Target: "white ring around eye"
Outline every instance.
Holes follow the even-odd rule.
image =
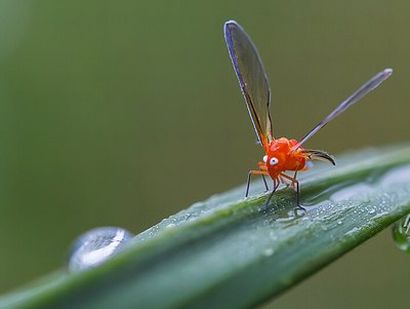
[[[279,163],[279,160],[275,157],[271,157],[269,161],[269,163],[271,166],[275,165]]]
[[[263,162],[265,162],[266,163],[268,159],[268,156],[266,155],[264,156],[263,157]]]

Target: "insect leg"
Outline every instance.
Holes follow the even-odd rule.
[[[286,188],[288,188],[291,184],[292,186],[294,182],[292,180],[290,183],[286,183]],[[297,171],[298,173],[297,169],[294,174],[293,179],[295,179],[296,181]],[[285,183],[284,180],[283,183]]]
[[[247,183],[245,197],[248,197],[250,185],[250,181],[251,175],[261,175],[263,179],[265,186],[265,187],[268,191],[268,186],[266,180],[264,176],[269,174],[265,171],[257,170],[250,170],[248,173],[247,179]]]
[[[273,189],[266,202],[264,207],[267,207],[269,204],[273,196],[280,184],[280,181],[275,179],[273,181],[274,185]]]
[[[265,187],[266,191],[270,190],[269,189],[267,182],[265,178],[265,175],[263,174],[261,174]]]
[[[267,173],[265,174],[268,174],[268,172],[265,162],[259,161],[258,164],[260,170]],[[270,190],[269,189],[269,188],[266,181],[265,176],[263,173],[262,176],[261,174],[265,187],[266,191]]]
[[[297,179],[287,175],[283,173],[279,174],[284,178],[290,181],[291,181],[292,185],[294,185],[296,193],[296,199],[297,207],[301,209],[301,210],[305,210],[305,208],[300,205],[300,188],[299,181],[297,181]],[[295,171],[295,175],[296,177],[296,173]]]

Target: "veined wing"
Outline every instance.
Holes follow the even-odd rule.
[[[240,25],[232,20],[226,22],[224,26],[224,35],[229,54],[244,97],[246,102],[247,108],[249,113],[257,136],[258,142],[264,145],[274,139],[272,124],[269,108],[271,100],[271,93],[264,67],[258,52],[255,46],[248,35]]]
[[[356,103],[366,95],[375,89],[393,73],[393,69],[387,68],[374,76],[364,84],[349,97],[338,106],[326,117],[320,122],[302,138],[298,144],[294,146],[292,150],[294,151],[297,149],[308,140],[329,122],[346,110],[351,106]]]

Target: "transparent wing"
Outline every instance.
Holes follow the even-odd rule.
[[[302,138],[298,144],[293,147],[293,151],[298,148],[308,140],[329,122],[346,110],[351,106],[357,102],[367,94],[375,89],[393,73],[393,69],[387,68],[377,74],[364,84],[349,97],[344,101],[333,111]]]
[[[225,23],[224,28],[224,32],[225,40],[231,60],[241,88],[257,137],[259,143],[263,144],[268,143],[273,139],[273,131],[271,118],[269,110],[270,102],[270,89],[264,67],[258,52],[255,46],[248,35],[240,25],[236,22],[231,20]]]

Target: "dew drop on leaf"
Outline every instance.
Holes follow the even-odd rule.
[[[80,271],[97,266],[123,249],[124,247],[134,236],[133,234],[126,230],[118,227],[98,227],[100,228],[95,228],[81,235],[74,243],[70,251],[68,266],[69,271],[75,272]]]
[[[410,214],[409,214],[393,224],[392,229],[393,238],[396,244],[399,249],[406,252],[410,254]]]

